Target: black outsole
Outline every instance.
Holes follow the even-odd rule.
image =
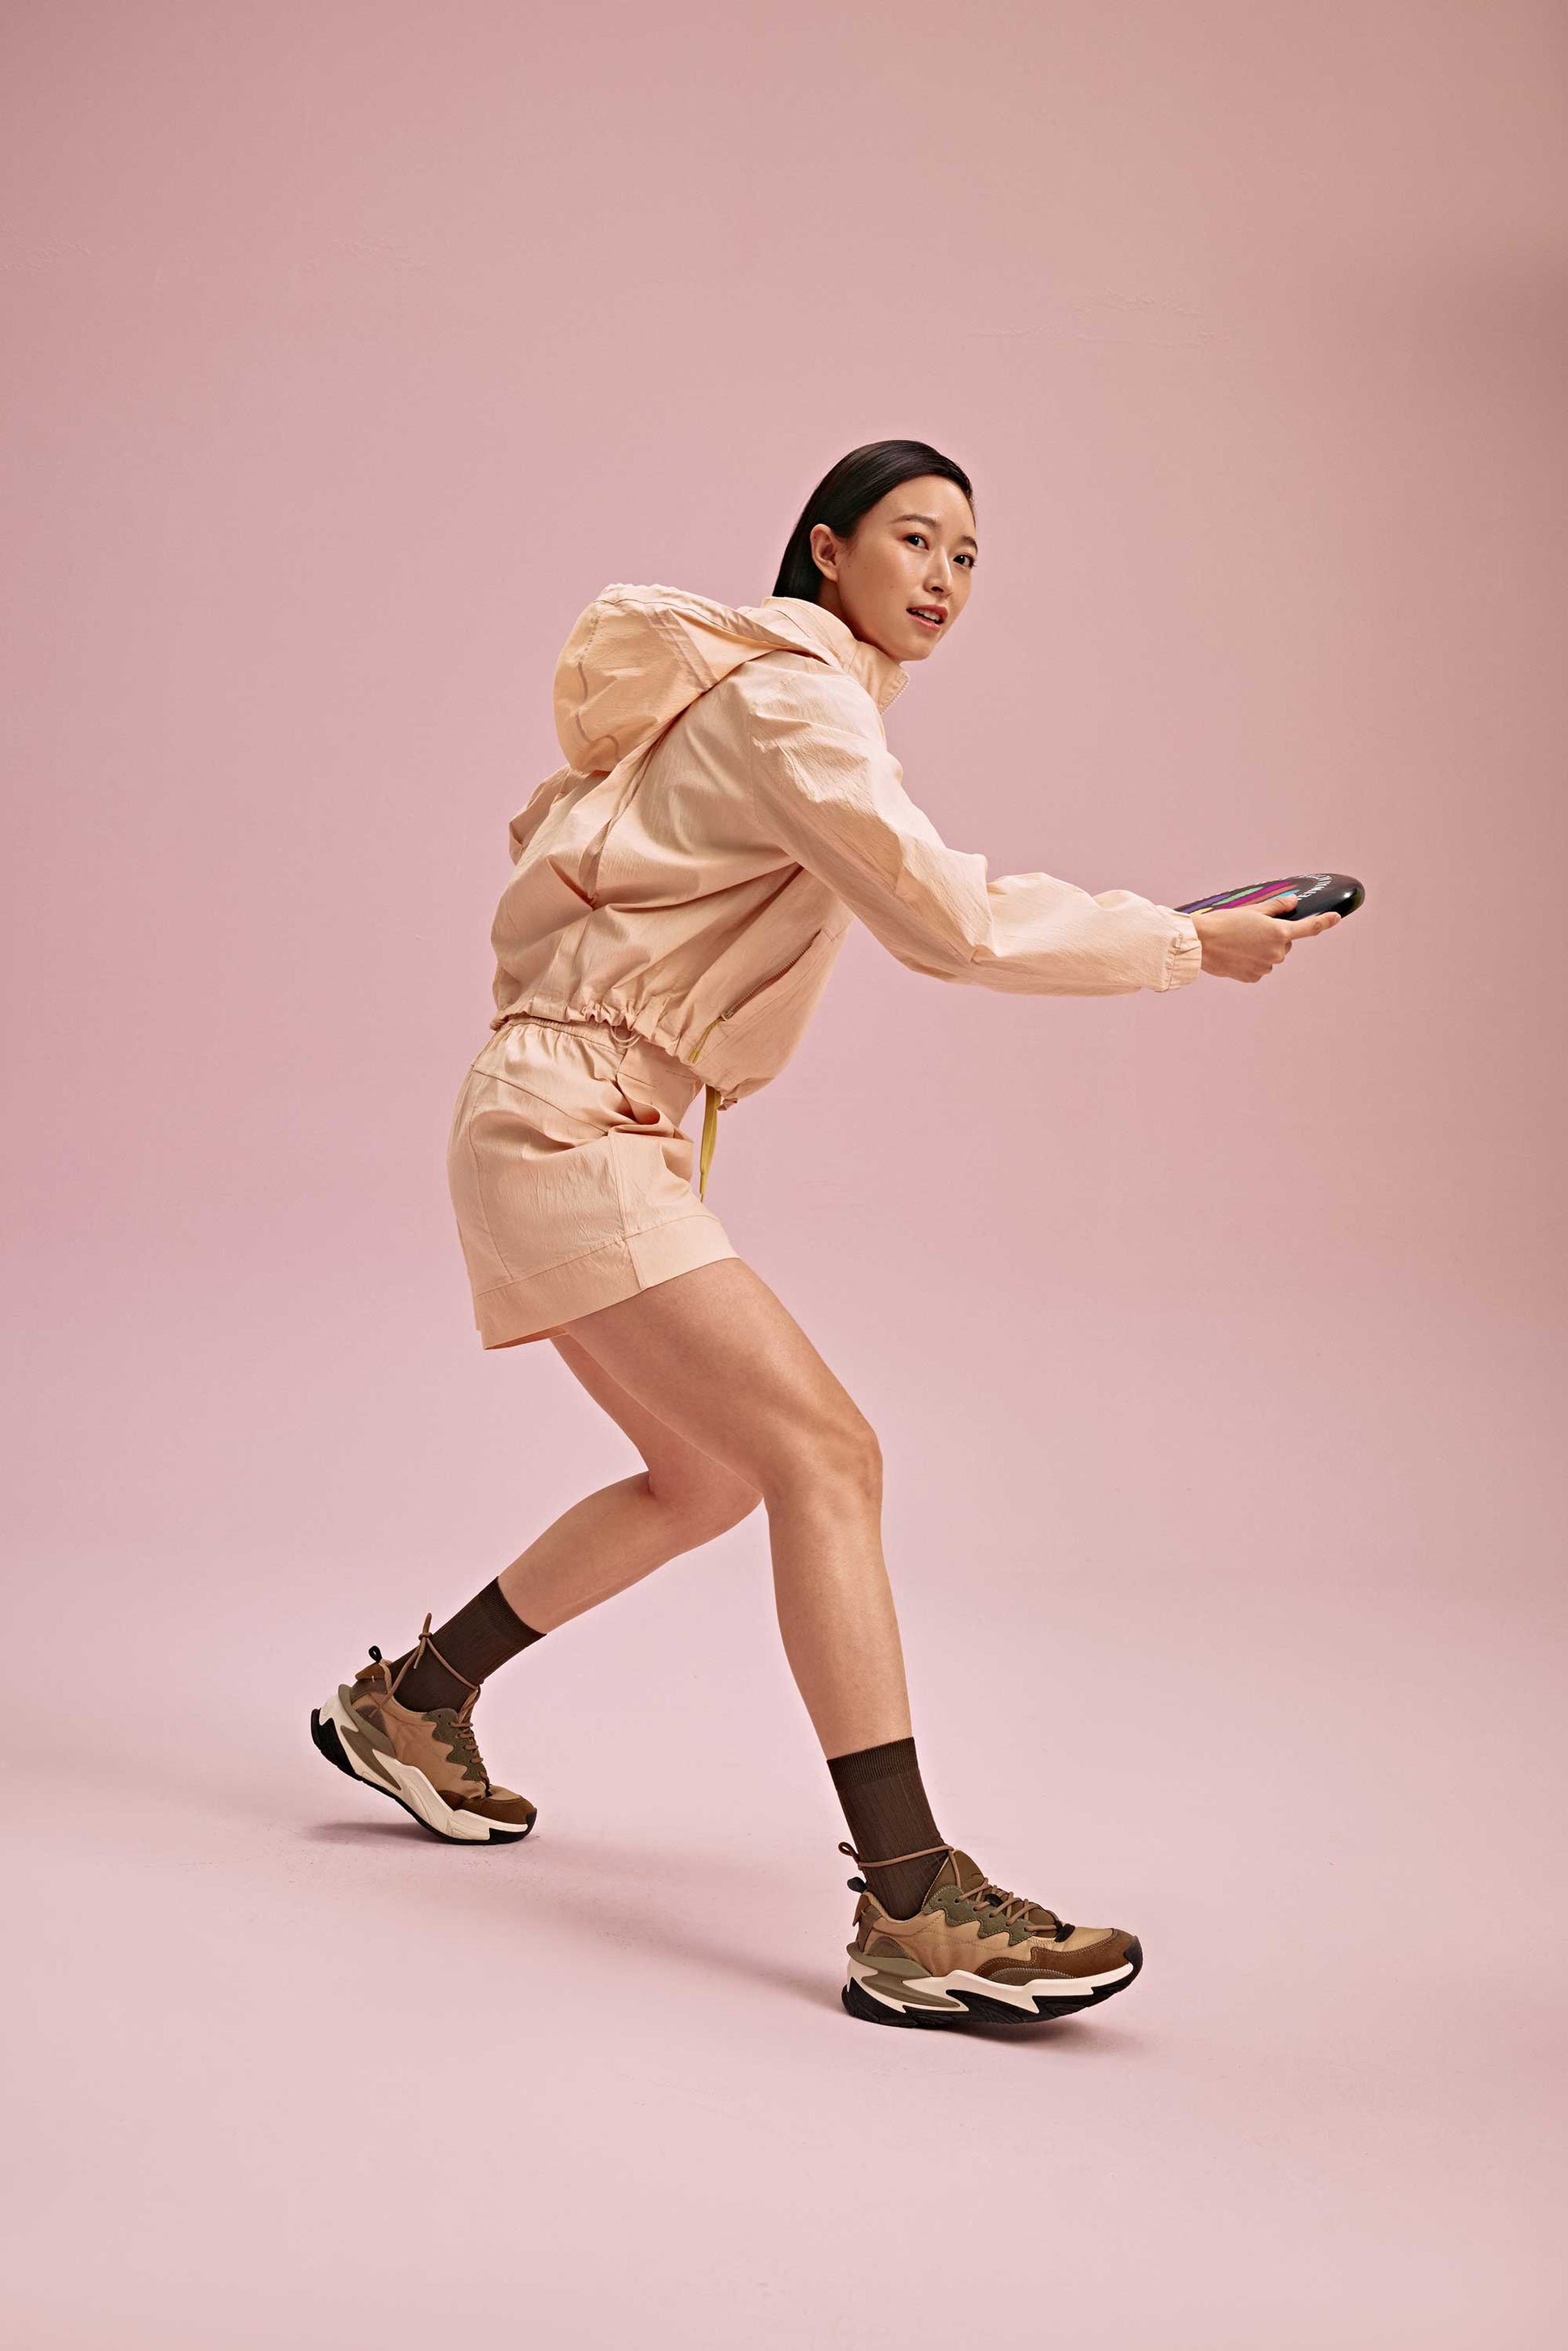
[[[319,1709],[310,1710],[310,1738],[317,1750],[329,1762],[351,1779],[357,1786],[392,1801],[419,1828],[445,1845],[478,1850],[521,1842],[533,1831],[538,1813],[523,1830],[497,1830],[493,1825],[488,1839],[463,1839],[450,1836],[428,1823],[403,1798],[390,1788],[378,1787],[356,1771],[344,1752],[342,1742],[333,1722],[322,1719]]]
[[[974,2023],[997,2024],[1023,2030],[1083,2013],[1125,1989],[1135,1980],[1144,1962],[1141,1945],[1135,1938],[1126,1947],[1133,1971],[1112,1984],[1098,1987],[1082,1995],[1046,2001],[1037,1994],[1038,2011],[1031,2016],[1015,2006],[967,1991],[949,1995],[964,2004],[961,2011],[915,2009],[893,2010],[850,1980],[843,1985],[840,1998],[847,2012],[856,2020],[897,2029],[955,2031]]]

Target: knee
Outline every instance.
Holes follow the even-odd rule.
[[[880,1509],[883,1496],[883,1454],[876,1433],[863,1415],[847,1400],[838,1409],[797,1432],[782,1450],[766,1493],[769,1500],[808,1489],[817,1495],[825,1493]]]

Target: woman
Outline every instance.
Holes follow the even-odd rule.
[[[978,546],[970,483],[957,465],[923,444],[892,440],[854,450],[807,500],[768,601],[735,611],[663,586],[607,588],[576,622],[555,673],[557,728],[570,764],[542,784],[509,830],[514,870],[494,925],[496,1015],[455,1105],[447,1164],[482,1344],[495,1350],[546,1338],[640,1451],[647,1470],[580,1501],[457,1613],[392,1661],[379,1653],[312,1716],[312,1736],[328,1759],[454,1842],[514,1843],[534,1825],[534,1804],[490,1781],[470,1719],[481,1683],[520,1649],[765,1505],[783,1645],[843,1807],[861,1873],[844,2003],[857,2018],[908,2027],[1051,2017],[1098,2002],[1134,1980],[1142,1951],[1126,1930],[1082,1928],[996,1885],[937,1829],[915,1760],[896,1620],[880,1541],[881,1458],[874,1431],[778,1298],[737,1255],[705,1197],[719,1113],[775,1076],[796,1045],[855,914],[912,970],[1014,993],[1097,994],[1185,987],[1203,971],[1254,982],[1334,915],[1290,925],[1269,905],[1186,916],[1123,889],[1093,895],[1041,873],[988,878],[984,857],[950,849],[904,792],[881,713],[955,626],[970,596]],[[706,1093],[697,1195],[682,1117],[700,1089]]]

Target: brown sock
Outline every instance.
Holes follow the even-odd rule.
[[[867,1885],[886,1910],[898,1918],[913,1917],[941,1867],[944,1857],[943,1842],[931,1813],[917,1765],[914,1739],[908,1738],[829,1760],[829,1765]],[[894,1866],[879,1865],[898,1855],[916,1855]]]
[[[444,1706],[457,1708],[484,1679],[525,1647],[544,1636],[515,1614],[495,1579],[434,1634],[429,1631],[429,1618],[416,1647],[390,1664],[394,1681],[406,1664],[394,1693],[397,1703],[420,1712]]]

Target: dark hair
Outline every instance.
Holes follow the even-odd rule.
[[[974,508],[973,492],[968,477],[957,465],[927,444],[909,440],[888,440],[862,445],[845,455],[830,470],[808,499],[788,543],[772,593],[818,602],[823,577],[810,550],[810,531],[819,523],[829,526],[840,539],[849,539],[863,515],[903,481],[935,475],[956,484]]]

